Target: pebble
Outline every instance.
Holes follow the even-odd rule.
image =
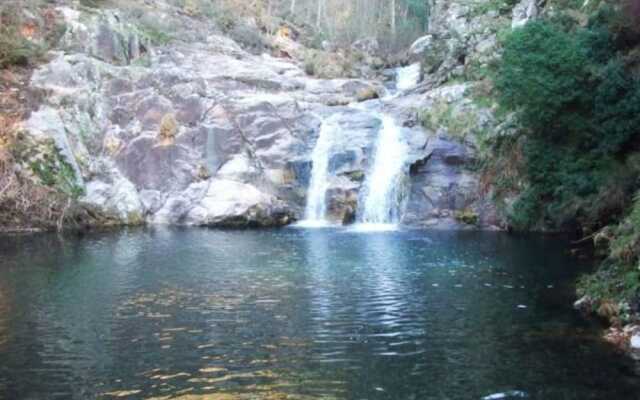
[[[519,305],[516,307],[520,309],[524,309],[529,308],[525,305],[520,304],[521,305]]]

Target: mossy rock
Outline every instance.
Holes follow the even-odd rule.
[[[357,100],[360,102],[373,99],[379,98],[379,94],[377,90],[376,89],[372,87],[367,87],[369,88],[364,88],[358,91],[356,95]]]
[[[364,181],[365,177],[365,175],[364,171],[359,170],[357,171],[353,171],[343,174],[346,176],[351,180],[353,181],[360,182]]]
[[[475,211],[471,210],[463,210],[461,211],[456,211],[455,215],[455,219],[460,222],[467,225],[478,225],[479,221],[479,216]]]

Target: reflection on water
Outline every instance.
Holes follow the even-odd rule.
[[[0,394],[0,398],[57,398],[308,399],[478,399],[494,393],[526,393],[532,398],[557,399],[636,399],[640,384],[626,361],[597,339],[597,332],[571,311],[571,283],[581,267],[561,253],[564,245],[555,238],[516,238],[494,233],[397,231],[360,233],[344,229],[225,232],[204,230],[154,229],[91,235],[82,239],[61,240],[54,236],[6,238],[0,241]]]

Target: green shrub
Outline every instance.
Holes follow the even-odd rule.
[[[23,36],[20,31],[21,23],[19,16],[16,13],[20,11],[13,8],[0,6],[0,68],[5,68],[12,65],[20,65],[24,66],[29,64],[42,56],[44,48],[32,42]]]
[[[466,210],[462,210],[456,211],[455,215],[455,219],[461,223],[468,225],[477,225],[479,221],[479,216],[475,211],[468,209],[464,209]]]
[[[42,157],[37,158],[30,162],[30,168],[44,186],[53,188],[72,199],[76,200],[84,194],[84,188],[77,183],[77,178],[74,169],[64,158],[53,142],[47,143],[47,151],[43,153]]]
[[[628,198],[636,182],[634,174],[624,172],[624,161],[629,151],[628,144],[640,134],[640,81],[630,73],[615,50],[615,37],[604,20],[595,18],[585,29],[544,20],[532,22],[508,36],[504,44],[504,53],[495,81],[498,100],[503,109],[516,114],[526,140],[523,149],[525,161],[524,173],[528,188],[523,191],[512,208],[511,222],[518,230],[544,226],[554,228],[576,227],[606,223],[619,212],[624,203],[619,198]]]
[[[489,0],[482,2],[477,2],[471,11],[472,15],[476,17],[484,15],[489,12],[496,12],[501,14],[505,14],[509,13],[518,2],[518,0]]]
[[[519,110],[522,123],[533,128],[542,128],[540,132],[545,133],[544,128],[556,123],[573,110],[582,109],[585,98],[585,88],[588,82],[587,55],[576,39],[556,26],[543,21],[536,21],[528,24],[523,28],[515,30],[506,40],[501,68],[495,81],[501,103],[510,108]]]
[[[418,113],[418,118],[422,126],[429,130],[436,131],[441,128],[446,129],[448,134],[459,139],[463,139],[473,132],[477,130],[478,118],[474,109],[466,108],[456,108],[455,106],[444,101],[438,101],[429,107],[424,109]]]
[[[12,66],[28,66],[42,61],[46,50],[52,46],[62,37],[66,28],[53,9],[50,1],[40,0],[4,0],[0,5],[0,68],[6,68]]]
[[[598,305],[608,302],[638,302],[640,295],[640,266],[639,262],[640,248],[640,195],[636,195],[631,211],[623,221],[612,229],[609,245],[609,256],[596,273],[584,276],[578,284],[578,294],[587,295]]]
[[[95,8],[97,8],[105,4],[106,2],[106,0],[80,0],[80,4],[86,7]]]

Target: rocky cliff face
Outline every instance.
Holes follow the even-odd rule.
[[[81,203],[126,224],[148,223],[200,225],[223,227],[280,226],[301,218],[311,169],[310,159],[323,118],[333,114],[342,129],[330,161],[329,212],[335,220],[347,220],[353,214],[380,125],[376,112],[390,113],[403,128],[403,136],[411,148],[410,195],[404,220],[407,224],[444,227],[499,226],[499,219],[474,170],[476,143],[469,133],[497,126],[490,109],[474,103],[470,95],[480,81],[462,82],[463,77],[495,58],[497,31],[506,17],[500,14],[476,15],[462,2],[434,1],[430,34],[413,45],[410,58],[423,64],[424,82],[413,90],[389,101],[369,100],[359,108],[345,106],[386,91],[379,83],[358,79],[316,79],[306,75],[300,62],[287,58],[250,54],[229,38],[220,35],[205,21],[185,15],[163,2],[151,2],[142,17],[123,9],[76,9],[65,6],[58,8],[68,28],[60,48],[32,77],[31,87],[46,94],[39,108],[33,111],[24,127],[35,138],[51,138],[75,172],[77,183],[85,189]],[[158,21],[172,32],[173,40],[164,41],[144,20]]]

